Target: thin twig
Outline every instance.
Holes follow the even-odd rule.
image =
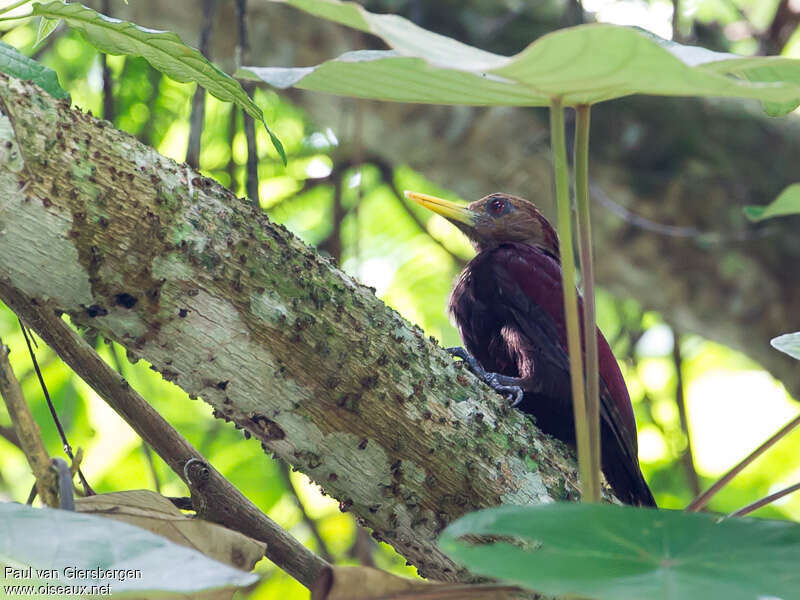
[[[230,179],[229,188],[235,195],[239,196],[237,176],[237,164],[234,158],[234,154],[233,149],[238,127],[238,117],[241,113],[235,105],[231,105],[230,109],[228,139],[228,146],[230,150],[229,160],[227,166],[227,171]]]
[[[292,496],[294,501],[301,513],[301,517],[303,521],[309,529],[316,542],[318,548],[318,552],[324,560],[332,563],[335,561],[331,555],[315,521],[309,516],[301,499],[291,479],[289,466],[284,460],[276,460],[278,467],[282,479],[287,490]]]
[[[206,90],[198,85],[193,96],[189,138],[186,161],[190,166],[196,169],[199,167],[199,156],[201,149],[201,140],[205,117],[205,110]],[[217,0],[203,0],[203,20],[197,48],[204,57],[210,58],[210,44],[213,27],[213,20],[216,10]]]
[[[112,88],[112,83],[110,70],[107,63],[107,53],[101,53],[102,78],[103,86],[103,119],[114,124],[115,117],[114,110],[114,100]],[[101,12],[108,17],[112,17],[110,4],[110,0],[102,0],[101,7]]]
[[[20,317],[19,323],[41,388],[53,420],[57,428],[63,447],[65,453],[73,464],[75,464],[75,456],[66,436],[66,435],[56,411],[42,374],[32,346],[31,339]],[[87,496],[94,495],[94,492],[78,466],[77,474],[85,493]]]
[[[149,444],[180,477],[184,479],[184,467],[190,459],[208,464],[204,458],[143,398],[76,333],[46,305],[37,304],[0,278],[0,298],[16,313],[22,317],[55,352]],[[241,532],[267,544],[266,557],[308,588],[329,564],[297,541],[264,514],[213,467],[208,466],[206,479],[190,489],[200,516]]]
[[[354,109],[353,122],[353,155],[354,169],[358,172],[357,185],[355,191],[356,196],[355,203],[353,210],[353,216],[355,235],[354,254],[356,261],[356,265],[357,273],[361,274],[362,262],[361,210],[363,195],[363,163],[364,159],[363,136],[363,113],[362,106],[364,101],[357,99],[350,100]],[[354,33],[357,40],[361,40],[362,36],[359,31]]]
[[[676,42],[680,42],[680,33],[679,29],[680,19],[680,0],[672,0],[672,5],[673,11],[671,25],[672,23],[672,40]]]
[[[769,495],[740,509],[729,514],[728,517],[740,517],[748,514],[798,490],[800,490],[800,481],[779,491]]]
[[[738,231],[727,232],[711,231],[702,231],[694,227],[675,226],[662,224],[636,214],[615,201],[598,185],[594,183],[590,183],[589,187],[592,198],[599,202],[602,206],[622,220],[639,229],[670,237],[702,239],[704,243],[717,244],[732,242],[738,242],[767,237],[772,233],[765,227],[743,229]]]
[[[161,83],[164,77],[161,72],[151,67],[148,62],[145,67],[147,70],[148,79],[152,92],[147,100],[146,104],[148,109],[148,114],[153,115],[157,109],[156,106],[159,100]],[[137,137],[142,142],[154,147],[158,146],[155,136],[155,124],[156,120],[153,118],[148,118],[144,124]]]
[[[260,205],[259,192],[258,165],[258,156],[255,132],[255,120],[243,111],[243,123],[247,146],[247,154],[245,187],[247,196],[254,205]],[[247,29],[247,0],[236,0],[237,42],[235,59],[237,69],[249,60],[249,47]],[[243,82],[243,88],[248,95],[253,96],[256,86],[251,82]]]
[[[377,545],[365,528],[357,525],[356,536],[349,552],[350,557],[356,560],[360,565],[370,567],[376,567],[375,562],[373,557],[373,553]]]
[[[258,153],[255,132],[255,120],[243,111],[243,123],[247,147],[246,177],[245,186],[247,196],[254,205],[260,205],[258,163]],[[243,86],[248,95],[253,94],[255,88],[252,84],[246,83]]]
[[[686,447],[682,453],[681,458],[693,496],[699,495],[701,491],[700,482],[694,462],[693,453],[689,428],[685,396],[685,387],[683,377],[683,360],[680,347],[681,337],[679,331],[673,328],[673,335],[674,339],[672,356],[676,377],[675,401],[678,409],[680,425],[682,432],[686,439]]]
[[[161,487],[160,480],[158,476],[153,458],[151,449],[146,442],[142,441],[141,446],[142,452],[148,464],[154,487],[157,492],[161,494]],[[110,347],[110,351],[116,370],[123,378],[127,380],[127,376],[124,369],[117,345],[112,340],[107,340]]]
[[[777,6],[771,23],[763,32],[759,37],[759,54],[770,55],[780,54],[785,45],[796,30],[800,21],[800,12],[793,0],[780,0]]]
[[[704,508],[713,496],[726,485],[740,472],[799,425],[800,425],[800,414],[791,420],[779,430],[743,459],[726,473],[717,481],[704,492],[693,500],[685,509],[688,512],[698,511]]]
[[[337,265],[341,264],[343,246],[342,241],[342,224],[346,214],[342,200],[343,188],[343,173],[339,173],[339,176],[334,179],[332,227],[332,230],[328,237],[317,247],[331,255]]]
[[[40,428],[34,419],[25,400],[19,383],[14,374],[8,358],[9,350],[0,339],[0,395],[4,400],[16,432],[21,447],[35,477],[35,488],[39,495],[47,506],[54,507],[59,507],[58,488],[58,478],[55,471],[51,469],[52,462],[42,441]]]

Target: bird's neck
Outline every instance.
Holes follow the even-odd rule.
[[[502,246],[507,246],[511,247],[518,246],[530,248],[547,255],[554,259],[555,261],[560,263],[560,256],[557,242],[554,244],[542,244],[538,242],[516,241],[506,241],[491,240],[487,241],[472,241],[472,244],[475,249],[477,254],[487,252]]]

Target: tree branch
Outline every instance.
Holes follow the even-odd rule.
[[[45,505],[52,507],[59,507],[58,488],[58,478],[55,471],[51,469],[51,460],[42,441],[40,428],[34,419],[24,398],[20,385],[14,374],[8,359],[9,349],[0,341],[0,395],[4,400],[22,449],[35,477],[35,488]]]
[[[309,528],[310,532],[316,543],[320,556],[329,563],[333,563],[334,561],[320,532],[316,522],[310,517],[291,480],[290,469],[285,461],[279,460],[277,465],[280,475],[288,492],[293,499],[297,507],[301,514],[301,518],[304,524]]]
[[[205,118],[206,90],[198,85],[192,100],[192,109],[190,121],[190,132],[187,151],[186,162],[195,169],[199,168],[199,157],[201,149],[201,141]],[[210,58],[210,44],[213,27],[213,21],[216,10],[217,0],[202,0],[203,23],[198,42],[198,49],[204,57]]]
[[[167,378],[261,440],[265,448],[298,467],[362,519],[378,538],[389,542],[426,576],[447,580],[470,578],[441,553],[435,540],[451,520],[473,509],[502,503],[529,504],[577,497],[574,458],[564,445],[545,436],[525,417],[467,372],[455,366],[449,355],[375,298],[373,292],[350,278],[251,205],[216,183],[161,156],[129,136],[50,98],[33,85],[0,76],[0,92],[15,127],[0,127],[0,295],[18,312],[30,303],[67,313],[75,324],[91,326],[145,359]],[[175,469],[193,455],[177,447],[166,454]],[[29,324],[47,341],[47,327],[28,318]]]
[[[305,586],[310,587],[328,563],[316,556],[265,515],[219,473],[131,387],[125,379],[99,357],[95,351],[56,314],[51,306],[29,297],[10,287],[0,278],[0,295],[9,307],[39,333],[41,338],[134,429],[139,436],[157,452],[181,479],[190,484],[195,508],[201,517],[217,522],[267,543],[266,556]],[[202,465],[202,477],[195,477],[191,482],[187,481],[187,464],[189,460]]]
[[[243,123],[247,148],[247,155],[245,175],[245,188],[247,196],[255,206],[260,206],[258,163],[258,155],[254,119],[246,111],[242,111]],[[235,63],[237,69],[249,60],[249,48],[247,21],[247,0],[235,0],[235,7],[237,38],[235,52]],[[251,82],[246,82],[242,84],[247,94],[252,97],[256,86]]]
[[[690,490],[696,498],[701,492],[700,480],[696,470],[691,441],[685,395],[685,385],[683,375],[683,359],[680,346],[681,340],[681,335],[678,329],[673,328],[673,351],[672,355],[676,378],[675,401],[678,411],[681,431],[686,438],[686,447],[682,453],[680,459],[683,464]]]
[[[110,70],[107,63],[108,54],[100,53],[103,88],[102,94],[103,104],[103,118],[113,124],[115,120],[114,101],[112,79]],[[109,17],[113,17],[110,5],[110,0],[101,0],[101,13]]]

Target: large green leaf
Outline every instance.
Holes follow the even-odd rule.
[[[466,515],[449,526],[440,538],[440,546],[448,555],[474,572],[515,583],[544,594],[571,595],[600,600],[755,600],[759,598],[797,598],[800,587],[800,525],[788,522],[751,519],[720,520],[712,515],[609,505],[559,503],[527,507],[500,507]],[[462,536],[503,536],[483,544],[473,537],[463,540]]]
[[[770,342],[772,346],[778,350],[787,354],[795,359],[800,360],[800,332],[793,332],[795,333],[784,334],[774,338]]]
[[[783,190],[775,200],[768,205],[764,206],[753,205],[744,207],[745,216],[754,221],[759,221],[774,217],[795,214],[800,214],[800,184],[792,184]]]
[[[220,100],[236,103],[255,119],[261,122],[267,130],[274,146],[285,163],[286,157],[282,144],[267,126],[261,110],[249,96],[238,82],[218,68],[195,49],[188,46],[173,32],[150,30],[131,23],[108,17],[78,3],[65,3],[59,0],[44,4],[38,3],[33,4],[33,14],[54,20],[61,19],[69,26],[80,31],[97,48],[106,53],[144,57],[152,66],[175,80],[183,82],[196,82]]]
[[[318,67],[288,69],[251,67],[242,68],[236,75],[242,78],[259,79],[279,88],[296,86],[305,89],[328,92],[340,95],[392,101],[443,104],[546,106],[549,100],[542,96],[533,96],[519,85],[499,78],[479,78],[468,72],[436,67],[419,58],[399,56],[395,51],[357,51],[347,53]]]
[[[383,52],[353,52],[314,67],[299,69],[265,69],[246,67],[240,75],[256,77],[278,87],[293,87],[359,97],[410,102],[479,105],[511,104],[520,105],[548,105],[553,98],[561,98],[565,105],[589,104],[633,94],[740,97],[763,100],[772,112],[787,112],[800,103],[800,61],[767,57],[745,58],[672,43],[636,29],[603,24],[595,24],[563,29],[539,38],[520,53],[510,58],[481,50],[423,29],[396,15],[376,15],[353,3],[330,0],[282,0],[310,13],[377,35],[394,50],[394,54]]]
[[[16,568],[33,567],[30,579],[25,573],[10,573],[0,569],[6,584],[28,585],[41,582],[42,576],[36,577],[36,569],[55,569],[59,578],[46,582],[61,585],[109,585],[113,592],[160,591],[189,593],[209,589],[250,585],[258,579],[256,575],[235,569],[209,558],[193,549],[182,546],[135,526],[98,516],[54,509],[38,509],[14,503],[0,503],[0,563]],[[75,574],[64,569],[97,570],[138,570],[137,574],[124,577],[99,577],[86,572]]]
[[[14,48],[0,41],[0,71],[19,79],[32,81],[46,91],[52,96],[59,99],[68,97],[68,93],[60,86],[57,75],[53,70],[22,54]]]

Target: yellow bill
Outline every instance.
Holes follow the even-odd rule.
[[[452,221],[471,226],[475,226],[476,218],[475,213],[466,206],[430,195],[409,191],[404,192],[405,197],[416,202],[426,208]]]

